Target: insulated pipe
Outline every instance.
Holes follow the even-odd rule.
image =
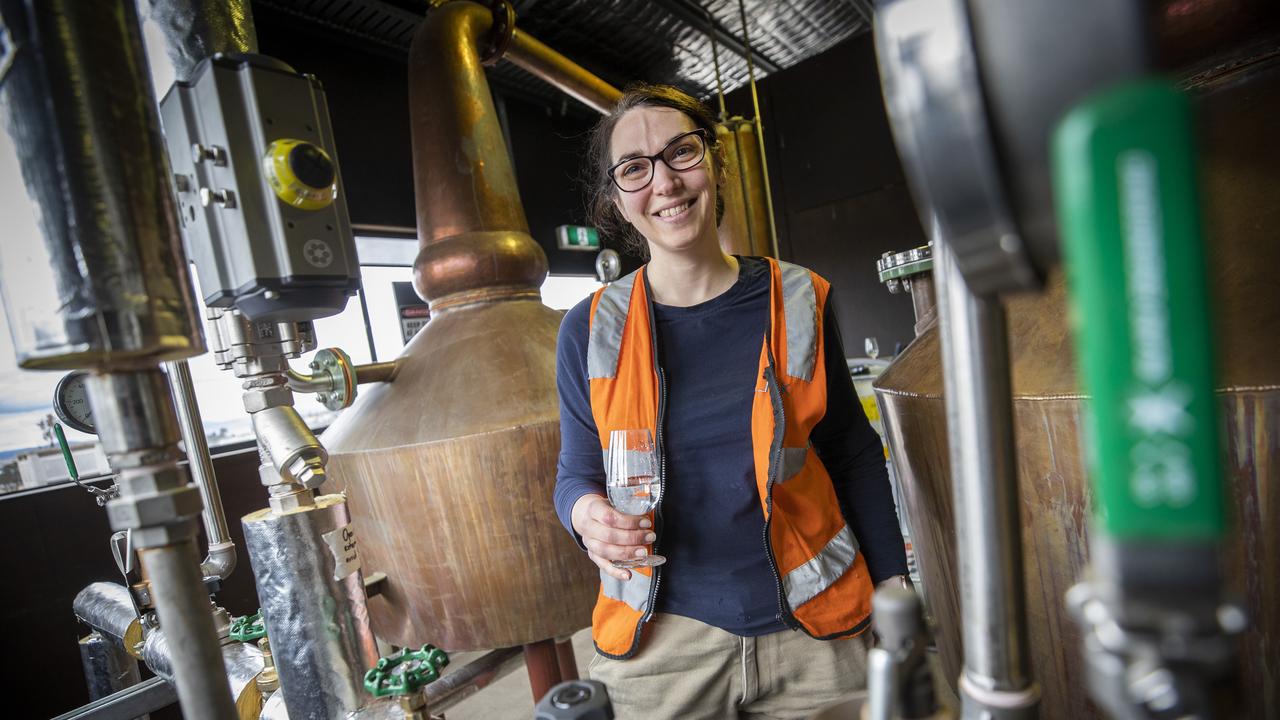
[[[199,62],[217,53],[257,53],[256,31],[249,0],[137,0],[144,22],[156,24],[165,39],[165,50],[177,81],[187,81]],[[151,64],[155,70],[159,59],[151,58]]]
[[[104,582],[95,582],[82,589],[73,600],[73,613],[83,622],[95,631],[110,638],[130,651],[134,651],[134,646],[143,640],[143,634],[130,591],[125,587],[116,583]]]
[[[516,28],[504,58],[603,115],[609,114],[622,95],[620,91],[538,40]]]
[[[137,684],[140,680],[138,664],[118,643],[95,630],[79,640],[82,665],[91,701],[100,699]]]
[[[965,718],[1035,718],[1038,712],[1039,691],[1030,674],[1022,580],[1023,572],[1012,417],[1012,401],[1005,314],[999,299],[979,297],[968,287],[947,241],[933,224],[935,269],[942,347],[948,435],[953,482],[956,548],[960,569],[965,664],[959,682]]]
[[[204,577],[216,576],[225,580],[235,568],[237,559],[236,548],[229,531],[217,481],[205,435],[189,367],[185,360],[162,364],[168,376],[190,472],[203,501],[202,521],[208,545],[208,554],[200,566]]]

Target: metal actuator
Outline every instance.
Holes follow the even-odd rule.
[[[315,77],[297,73],[285,63],[261,55],[217,55],[201,63],[189,82],[177,82],[160,104],[187,253],[195,264],[206,305],[219,308],[235,307],[253,321],[306,321],[339,313],[359,286],[358,261],[342,189],[324,91]]]

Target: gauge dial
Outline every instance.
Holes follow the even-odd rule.
[[[60,381],[55,390],[54,403],[54,410],[61,421],[68,426],[81,432],[92,434],[96,433],[87,385],[88,372],[76,371],[68,374]]]

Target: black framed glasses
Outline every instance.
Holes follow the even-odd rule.
[[[623,159],[608,169],[610,178],[618,189],[624,192],[636,192],[648,186],[653,179],[656,163],[660,160],[674,171],[681,172],[689,170],[699,165],[705,157],[707,148],[707,130],[700,128],[674,137],[658,154],[650,156],[640,156]]]

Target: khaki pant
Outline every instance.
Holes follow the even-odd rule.
[[[646,628],[640,651],[629,660],[612,660],[596,654],[589,664],[589,677],[605,683],[618,720],[720,720],[724,719],[785,720],[807,718],[865,688],[866,648],[863,637],[819,642],[800,631],[785,630],[764,636],[745,638],[682,616],[656,614]]]

